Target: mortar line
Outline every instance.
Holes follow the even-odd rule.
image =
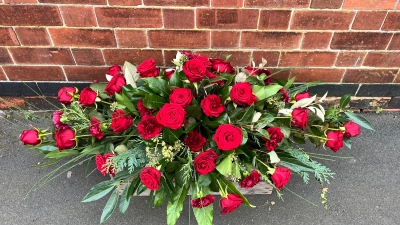
[[[387,11],[386,16],[385,14],[384,20],[383,20],[381,25],[379,29],[381,31],[383,26],[386,21],[386,19],[389,13],[389,11]]]

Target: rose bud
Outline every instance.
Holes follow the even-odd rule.
[[[203,62],[199,60],[195,59],[191,59],[193,60],[186,61],[183,65],[182,68],[187,78],[190,82],[198,82],[202,80],[206,76],[207,70],[206,66],[204,66]]]
[[[142,182],[145,186],[151,190],[158,190],[160,185],[161,174],[160,171],[154,168],[150,167],[147,167],[143,169],[140,174],[140,178]]]
[[[238,147],[239,147],[242,142],[242,130],[230,124],[220,124],[216,131],[213,139],[216,143],[218,147],[218,149],[223,150],[233,150]]]
[[[160,69],[157,68],[155,62],[156,61],[152,58],[149,59],[144,61],[140,64],[137,67],[137,71],[139,74],[141,78],[152,77],[157,77],[159,74]]]
[[[243,188],[251,188],[253,187],[260,182],[260,177],[261,177],[260,173],[256,170],[253,170],[250,175],[247,176],[241,181],[240,186]]]
[[[106,165],[111,161],[114,156],[114,154],[110,153],[106,154],[97,154],[95,158],[95,161],[97,169],[101,172],[103,176],[106,176],[107,174],[111,174],[114,178],[115,174],[115,170],[113,166]]]
[[[278,190],[282,189],[289,181],[292,175],[292,171],[290,169],[280,166],[278,166],[275,170],[271,177],[272,180],[275,186]]]
[[[157,114],[156,116],[157,120],[158,123],[161,124],[166,127],[175,130],[177,130],[181,128],[183,124],[185,117],[186,113],[184,109],[183,109],[181,105],[172,103],[166,103],[168,104],[164,104]]]
[[[277,147],[284,137],[284,136],[279,127],[271,127],[267,129],[267,131],[270,137],[268,139],[264,137],[261,138],[265,141],[266,141],[265,146],[266,144],[266,148],[268,151],[272,151]]]
[[[118,65],[114,65],[110,67],[107,72],[108,75],[114,76],[118,74],[122,74],[122,68]]]
[[[296,127],[302,130],[304,130],[307,125],[308,117],[308,109],[306,108],[297,108],[292,111],[292,120],[291,122],[292,126]]]
[[[301,92],[303,93],[299,93],[295,95],[295,100],[298,101],[305,98],[310,98],[310,94],[307,92]]]
[[[215,162],[218,158],[218,155],[211,149],[208,150],[197,155],[193,162],[196,172],[201,175],[205,175],[211,172],[215,169]]]
[[[119,74],[114,75],[112,78],[107,85],[106,84],[105,90],[108,94],[109,95],[113,95],[116,93],[120,93],[122,90],[122,86],[124,86],[126,85],[126,81],[123,75]]]
[[[250,83],[248,82],[243,82],[239,83],[234,84],[230,93],[231,101],[240,106],[249,106],[256,102],[257,100],[256,96],[252,93],[252,89]]]
[[[171,78],[175,72],[175,70],[173,69],[166,69],[164,72],[164,77],[165,75],[168,79],[172,79]]]
[[[112,114],[112,120],[110,126],[110,128],[112,128],[114,133],[119,133],[128,129],[132,124],[132,117],[128,114],[126,114],[123,110],[119,109],[117,110],[115,110]]]
[[[192,152],[196,152],[201,150],[206,142],[206,138],[203,137],[199,132],[195,130],[188,133],[189,134],[185,137],[184,142],[190,149]]]
[[[235,194],[229,194],[225,197],[221,198],[220,203],[221,210],[220,213],[223,214],[228,214],[232,212],[236,209],[242,204],[243,200],[239,195]]]
[[[180,105],[184,108],[189,105],[192,101],[193,97],[193,95],[192,91],[188,88],[177,88],[172,90],[170,95],[169,97],[170,103],[175,103]]]
[[[54,137],[56,142],[56,146],[57,146],[59,151],[72,148],[76,146],[75,133],[72,129],[67,126],[62,126],[61,128],[56,130],[55,133]]]
[[[25,145],[33,145],[33,146],[37,145],[41,143],[41,140],[39,136],[39,132],[36,130],[30,129],[32,130],[24,130],[20,135],[20,139],[23,143]]]
[[[218,59],[210,59],[210,61],[212,64],[212,70],[220,73],[224,73],[233,74],[235,71],[233,67],[231,66],[230,62],[224,60]]]
[[[94,104],[97,96],[97,92],[93,90],[89,87],[85,87],[81,92],[78,100],[79,104],[80,104],[85,107],[90,106]]]
[[[202,109],[205,115],[206,114],[208,116],[218,117],[220,114],[224,112],[225,108],[221,101],[221,97],[218,96],[214,94],[211,94],[202,99],[201,104],[200,104]]]
[[[53,124],[54,124],[56,128],[60,128],[62,126],[66,124],[62,122],[61,121],[61,120],[63,113],[62,111],[55,111],[53,114],[52,118]]]
[[[59,102],[63,104],[68,105],[73,101],[73,96],[78,92],[77,88],[73,87],[62,87],[58,92],[58,98]]]
[[[342,146],[343,148],[343,135],[342,131],[338,130],[334,130],[336,131],[331,131],[327,132],[327,139],[328,139],[325,144],[325,145],[329,147],[335,152],[337,152]]]
[[[347,137],[354,137],[360,134],[360,128],[358,124],[353,122],[354,121],[350,121],[344,124],[345,130],[344,136]]]
[[[191,200],[191,204],[193,208],[200,208],[207,207],[209,205],[214,203],[214,201],[215,197],[213,195],[209,194],[203,197],[199,198],[198,198]]]
[[[143,116],[142,119],[137,126],[138,131],[140,135],[143,139],[148,140],[155,137],[159,135],[163,128],[163,125],[159,124],[157,121],[156,117],[151,115],[145,115],[147,116]]]

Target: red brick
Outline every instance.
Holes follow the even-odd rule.
[[[96,18],[92,6],[59,6],[60,10],[66,26],[75,27],[84,27],[97,26]]]
[[[393,83],[400,83],[400,70],[399,70],[397,75],[396,76],[395,81],[394,79]]]
[[[397,0],[345,0],[343,5],[343,9],[361,9],[378,10],[389,9],[393,9]]]
[[[244,48],[272,49],[292,49],[300,47],[301,36],[302,37],[301,33],[287,32],[256,32],[242,31],[242,40],[241,47]]]
[[[245,0],[245,6],[248,7],[259,7],[278,8],[308,8],[309,4],[311,0]]]
[[[40,4],[41,3],[52,3],[69,4],[92,4],[103,5],[107,4],[106,0],[38,0]]]
[[[210,38],[209,31],[182,30],[153,30],[148,32],[149,44],[151,48],[180,48],[178,49],[187,48],[193,49],[196,48],[208,48],[210,45]]]
[[[243,0],[211,0],[211,5],[214,7],[242,7],[243,5]]]
[[[304,36],[301,47],[303,49],[327,49],[330,43],[332,37],[332,33],[330,32],[308,32],[304,34]]]
[[[253,54],[254,61],[257,67],[261,62],[262,64],[262,58],[266,59],[267,60],[267,64],[264,66],[270,67],[274,67],[278,65],[279,58],[280,54],[280,52],[261,51],[254,51]]]
[[[342,33],[335,33],[332,40],[331,45],[331,49],[352,50],[365,50],[370,49],[381,50],[385,49],[389,42],[393,34],[385,33],[361,32],[344,32]]]
[[[26,107],[25,100],[23,97],[7,96],[2,96],[0,100],[0,109],[4,110],[5,109],[13,110],[17,109],[19,110]],[[1,75],[1,71],[0,73]]]
[[[67,77],[68,81],[88,81],[92,82],[95,80],[97,80],[101,82],[106,82],[105,75],[109,67],[105,66],[101,67],[96,66],[63,66],[64,70]]]
[[[318,67],[327,66],[333,66],[336,59],[338,53],[334,52],[284,52],[286,53],[282,53],[279,66],[287,66],[291,67],[292,66],[296,67],[301,66],[314,66]]]
[[[366,52],[342,52],[344,51],[340,52],[337,58],[335,65],[339,67],[357,67],[361,66],[363,60],[366,54]]]
[[[398,68],[397,70],[391,69],[370,69],[372,70],[364,69],[347,69],[343,79],[343,82],[348,83],[392,83],[398,71]]]
[[[290,77],[296,77],[296,82],[310,82],[314,81],[333,82],[340,82],[345,70],[341,69],[328,69],[301,68],[297,69],[292,69]]]
[[[142,48],[147,47],[147,43],[146,32],[145,30],[116,30],[116,36],[119,47],[138,48]]]
[[[370,52],[366,57],[365,62],[364,60],[363,66],[378,67],[399,67],[400,65],[400,53],[398,52]]]
[[[6,76],[2,68],[0,66],[0,80],[7,80]]]
[[[175,28],[180,29],[189,28],[193,29],[194,27],[194,10],[171,9],[163,9],[164,24],[164,28]]]
[[[2,5],[0,8],[0,17],[1,25],[6,26],[61,26],[62,22],[60,14],[59,14],[57,6],[50,6],[28,5]]]
[[[18,36],[18,38],[22,45],[29,46],[46,46],[51,44],[47,31],[45,28],[32,28],[16,27],[15,30]]]
[[[150,58],[152,58],[156,61],[156,65],[160,66],[163,65],[163,60],[162,51],[158,50],[149,50],[127,49],[104,49],[103,52],[105,60],[107,65],[112,65],[116,64],[123,65],[125,61],[127,61],[135,65],[137,65]]]
[[[15,46],[19,45],[19,42],[12,28],[0,28],[0,46]]]
[[[212,50],[214,51],[195,51],[195,53],[199,54],[206,57],[211,58],[226,59],[227,55],[231,55],[231,56],[228,61],[230,62],[233,67],[238,66],[242,67],[248,65],[250,65],[250,58],[251,52],[249,51],[218,51]]]
[[[400,33],[395,33],[391,41],[389,47],[388,45],[388,50],[400,50]]]
[[[292,21],[291,26],[290,24],[291,29],[306,30],[348,30],[351,23],[354,17],[355,12],[350,12],[328,11],[323,11],[317,10],[319,11],[295,11]]]
[[[135,6],[140,5],[142,4],[142,0],[108,0],[110,6],[111,5],[115,5],[130,6]]]
[[[95,49],[72,49],[72,53],[76,62],[77,65],[102,65],[106,64],[104,62],[103,56],[101,52],[101,50]]]
[[[64,73],[63,72],[60,66],[3,66],[3,68],[8,77],[11,81],[65,81]]]
[[[356,16],[355,20],[352,26],[352,29],[359,30],[379,30],[384,20],[387,13],[383,11],[359,11]]]
[[[37,1],[35,0],[4,0],[4,3],[9,4],[16,4],[31,3],[37,3]]]
[[[174,59],[175,59],[177,52],[177,50],[164,50],[164,56],[165,66],[169,66],[173,68],[177,67],[172,63],[173,58]],[[184,49],[178,51],[191,52],[192,54],[192,50]]]
[[[240,37],[240,32],[234,31],[212,31],[211,44],[211,48],[237,48],[239,47]]]
[[[257,28],[257,23],[259,14],[259,10],[247,9],[201,9],[201,8],[196,11],[197,18],[196,19],[197,28],[213,28],[236,29],[253,29]]]
[[[162,28],[162,20],[161,9],[141,8],[97,8],[95,9],[99,26],[104,27],[122,27],[145,28]]]
[[[51,48],[9,48],[10,52],[15,62],[21,64],[68,64],[75,64],[69,49]]]
[[[389,12],[383,25],[382,30],[399,30],[400,28],[400,12]]]
[[[210,0],[144,0],[144,5],[149,6],[209,6],[210,2]]]
[[[338,9],[342,6],[343,0],[312,0],[312,2],[310,8],[325,9],[325,8],[330,9]]]
[[[286,68],[267,68],[269,67],[265,68],[268,69],[271,73],[271,75],[274,74],[273,77],[275,79],[281,79],[288,80],[290,76],[291,72],[291,70],[287,70]]]
[[[49,28],[49,32],[55,45],[58,46],[71,46],[94,47],[116,47],[116,42],[114,36],[113,30],[99,29],[86,29],[64,28]]]
[[[272,30],[276,29],[283,30],[287,30],[288,28],[291,15],[291,11],[287,10],[262,10],[260,15],[259,28],[260,29],[265,29]]]
[[[12,64],[13,63],[12,59],[11,59],[9,54],[6,48],[0,48],[0,64],[10,64],[10,63]]]

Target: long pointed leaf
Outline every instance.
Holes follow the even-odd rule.
[[[119,195],[118,196],[119,191],[120,190],[116,189],[115,190],[111,195],[104,208],[101,216],[100,223],[102,223],[106,221],[112,214],[116,207],[118,201]]]
[[[114,187],[117,182],[112,180],[108,180],[100,183],[92,187],[90,191],[87,194],[82,200],[82,202],[89,202],[97,200],[101,198],[110,192]]]
[[[370,122],[363,117],[350,112],[345,112],[345,113],[349,118],[350,119],[354,122],[365,128],[370,130],[374,130],[373,126],[370,123]]]

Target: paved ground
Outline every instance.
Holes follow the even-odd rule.
[[[322,224],[326,225],[341,224],[378,224],[391,225],[400,224],[400,119],[400,113],[394,114],[364,114],[375,126],[377,131],[373,132],[363,129],[361,136],[353,140],[353,150],[342,149],[334,155],[339,156],[350,156],[354,158],[339,159],[325,162],[337,175],[329,186],[329,206],[326,211],[320,204],[320,187],[318,183],[312,180],[309,185],[305,185],[299,177],[294,177],[287,187],[291,190],[309,200],[318,204],[318,208],[313,206],[287,191],[284,192],[284,202],[278,199],[275,193],[271,195],[249,196],[250,202],[260,207],[253,209],[242,206],[232,214],[223,216],[218,212],[214,212],[214,224],[282,224],[286,225],[297,224]],[[23,147],[18,140],[20,130],[29,128],[21,124],[12,124],[0,119],[0,180],[0,225],[7,225],[15,224],[22,225],[95,225],[99,223],[99,219],[106,199],[91,203],[80,203],[82,198],[92,186],[105,178],[96,173],[87,178],[83,172],[83,166],[73,169],[71,179],[65,174],[23,199],[31,186],[52,168],[30,168],[41,161],[41,157]],[[126,214],[120,215],[116,212],[105,224],[165,224],[166,205],[153,209],[148,206],[146,197],[137,197],[131,201],[131,205]],[[193,214],[189,214],[188,201],[177,224],[196,224]],[[215,202],[215,210],[219,212],[219,206]],[[31,122],[37,125],[37,120]],[[325,150],[319,150],[322,154]]]

